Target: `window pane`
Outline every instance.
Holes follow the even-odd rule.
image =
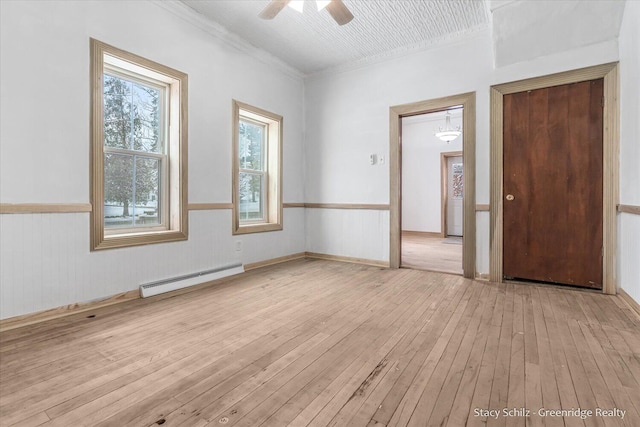
[[[133,156],[107,153],[105,157],[104,186],[104,224],[105,228],[123,227],[131,227],[133,223],[132,208],[131,204],[133,199]]]
[[[245,169],[264,171],[264,143],[266,126],[247,121],[239,120],[239,146],[240,168]]]
[[[247,173],[241,172],[239,178],[239,209],[240,221],[255,221],[264,219],[264,208],[263,210],[264,201],[263,197],[264,191],[264,176],[260,174]]]
[[[104,146],[149,152],[163,152],[161,141],[160,115],[161,90],[157,88],[104,73]]]
[[[160,90],[153,87],[143,85],[139,83],[132,83],[133,124],[134,144],[133,149],[148,152],[163,152],[160,142]]]
[[[160,161],[155,158],[150,158],[139,156],[135,156],[135,180],[136,184],[135,189],[135,205],[133,211],[134,221],[137,226],[157,225],[161,223],[159,206],[160,200]]]
[[[122,154],[106,153],[105,158],[105,169],[104,220],[105,228],[110,228],[157,225],[161,223],[159,208],[161,202],[160,195],[160,171],[161,161],[155,158]]]
[[[131,114],[131,83],[123,79],[111,75],[105,74],[103,83],[104,95],[104,146],[127,149],[131,146],[131,131],[132,127]]]

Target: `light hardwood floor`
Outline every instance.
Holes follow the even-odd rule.
[[[401,266],[407,268],[451,273],[463,275],[462,262],[462,250],[461,237],[451,237],[447,238],[426,236],[420,233],[403,231],[401,245]]]
[[[395,270],[320,260],[298,260],[245,273],[199,291],[128,302],[0,334],[0,426],[47,426],[351,426],[640,426],[640,320],[620,297],[548,286],[480,283],[457,276],[408,269]],[[620,409],[626,411],[624,418],[539,416],[538,409]],[[476,417],[476,409],[528,408],[533,411],[529,417]]]

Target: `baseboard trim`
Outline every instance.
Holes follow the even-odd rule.
[[[18,316],[0,320],[0,332],[4,332],[10,330],[38,323],[68,316],[105,307],[141,298],[139,289],[125,292],[114,295],[101,300],[82,303],[77,303],[37,312]]]
[[[270,259],[262,261],[246,264],[244,266],[245,271],[253,270],[259,268],[278,264],[286,262],[297,259],[305,258],[305,252],[297,253],[280,257]]]
[[[618,296],[626,303],[630,306],[630,307],[638,316],[640,319],[640,304],[636,301],[627,293],[622,289],[618,289]]]
[[[402,230],[402,235],[414,236],[418,237],[439,238],[443,238],[445,237],[443,233],[439,232],[428,232],[418,231],[406,230]]]
[[[487,281],[489,281],[489,274],[485,273],[480,273],[476,272],[475,277],[476,280]]]
[[[78,303],[0,320],[0,333],[18,328],[94,310],[141,298],[139,288],[114,295],[101,300],[83,303]],[[245,271],[253,270],[286,262],[305,258],[318,259],[367,265],[388,268],[389,262],[309,252],[297,253],[244,265]],[[223,279],[216,280],[169,292],[149,298],[150,299],[158,298],[162,299],[181,294],[201,289]]]
[[[309,252],[305,252],[306,258],[327,260],[368,265],[372,266],[388,268],[389,266],[389,262],[374,260],[359,258],[342,256],[319,253]]]

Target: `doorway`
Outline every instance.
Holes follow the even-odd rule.
[[[458,274],[462,275],[463,203],[463,169],[462,152],[464,136],[461,132],[463,109],[459,105],[445,110],[410,116],[401,118],[402,150],[402,198],[401,267]],[[445,135],[438,133],[446,129],[452,130]]]
[[[464,277],[475,278],[475,241],[476,237],[475,206],[475,92],[463,94],[390,107],[390,150],[389,154],[390,176],[390,268],[399,268],[402,261],[402,199],[403,183],[402,172],[403,146],[402,122],[403,118],[430,113],[441,112],[457,106],[463,109],[462,119],[463,149],[465,160],[463,164],[463,173],[466,189],[463,193],[462,203],[463,209],[462,270]],[[439,233],[440,238],[447,231],[440,228]]]
[[[517,194],[509,192],[503,179],[509,173],[506,169],[507,152],[505,131],[505,108],[508,101],[507,95],[534,91],[541,89],[588,82],[602,78],[602,94],[598,108],[603,108],[601,133],[602,137],[601,157],[592,161],[600,164],[602,171],[601,187],[598,188],[602,198],[599,220],[602,228],[601,244],[588,244],[588,253],[595,247],[600,253],[596,255],[597,261],[588,261],[600,265],[602,280],[601,286],[604,293],[616,294],[615,265],[616,233],[616,207],[618,191],[618,179],[619,169],[617,156],[619,143],[618,127],[619,119],[618,92],[618,63],[611,63],[597,66],[493,86],[491,90],[491,156],[490,255],[490,281],[500,282],[510,277],[505,270],[506,251],[512,249],[506,245],[505,233],[509,232],[509,226],[505,222],[508,218],[505,214],[511,208],[507,205],[516,200]],[[546,113],[547,105],[539,104],[535,111]],[[588,230],[580,230],[581,235],[587,235],[593,232]],[[539,189],[532,194],[542,194]]]

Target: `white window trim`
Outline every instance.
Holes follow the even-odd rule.
[[[232,191],[233,217],[233,224],[232,231],[233,235],[283,230],[282,219],[283,215],[282,196],[282,152],[283,120],[281,116],[241,102],[233,100],[232,105],[233,135],[232,139],[233,151]],[[265,219],[257,221],[240,221],[239,198],[239,175],[241,171],[239,157],[239,123],[241,116],[267,125],[267,133],[265,146],[266,156],[265,163],[266,167],[265,192]],[[249,171],[253,173],[258,171]]]
[[[91,64],[91,142],[90,183],[92,207],[91,214],[90,250],[97,250],[182,240],[186,240],[188,235],[187,186],[187,96],[188,78],[186,74],[101,42],[92,38],[90,42]],[[161,218],[162,225],[146,227],[124,228],[104,230],[104,151],[112,151],[104,148],[103,85],[103,75],[106,69],[111,72],[114,67],[121,74],[127,75],[127,69],[136,80],[144,80],[145,75],[152,81],[159,81],[166,84],[168,113],[166,118],[168,133],[165,137],[165,153],[157,156],[166,156],[163,166],[167,170],[163,175],[161,185],[168,189],[168,196],[163,198],[165,218]],[[144,156],[155,157],[157,153],[136,153]]]

